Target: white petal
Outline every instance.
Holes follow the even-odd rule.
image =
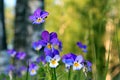
[[[32,71],[31,69],[30,74],[31,76],[36,75],[37,71],[36,73],[36,70]]]
[[[73,65],[73,70],[79,70],[84,66],[80,64],[79,63],[79,67],[78,65],[77,67]]]
[[[38,52],[42,47],[42,45],[39,45],[36,49]]]
[[[51,68],[55,68],[59,65],[57,61],[56,64],[49,63],[51,64],[49,65]]]

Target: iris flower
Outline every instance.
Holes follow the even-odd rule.
[[[83,52],[87,52],[87,46],[81,43],[82,42],[77,42],[77,46],[82,49]]]
[[[13,49],[9,50],[7,50],[7,52],[11,57],[15,57],[15,56],[17,52]]]
[[[29,71],[31,76],[33,76],[37,74],[38,67],[39,66],[33,63],[32,62],[29,66]]]
[[[49,13],[45,11],[42,11],[42,10],[38,8],[34,13],[34,14],[29,17],[29,18],[33,23],[34,24],[39,24],[45,22],[45,20],[44,20],[48,15]]]
[[[65,65],[66,69],[70,69],[70,66],[72,66],[76,57],[76,55],[72,53],[67,54],[63,55],[62,60],[62,61]]]
[[[46,56],[46,61],[49,62],[49,66],[52,68],[56,68],[59,64],[58,61],[60,61],[60,56],[58,51],[54,51],[54,52],[47,55]]]

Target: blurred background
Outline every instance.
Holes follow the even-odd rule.
[[[11,49],[13,48],[17,50],[25,51],[29,54],[30,58],[34,58],[37,54],[32,50],[31,45],[32,42],[38,40],[40,37],[40,33],[44,30],[49,30],[47,31],[52,32],[54,31],[58,33],[60,39],[63,43],[63,50],[61,53],[61,55],[71,52],[78,54],[82,54],[85,58],[86,59],[91,61],[93,65],[92,68],[92,72],[90,75],[92,76],[92,80],[103,80],[105,76],[107,80],[120,80],[120,35],[119,37],[120,31],[120,0],[0,0],[0,72],[2,72],[7,64],[9,64],[9,56],[7,56],[6,51],[7,49]],[[41,8],[41,9],[49,12],[49,16],[47,18],[45,23],[44,24],[36,25],[31,23],[28,18],[37,8]],[[80,41],[88,46],[88,53],[84,54],[76,45],[76,41]],[[67,79],[62,79],[65,80]]]

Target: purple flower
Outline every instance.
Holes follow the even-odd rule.
[[[84,60],[82,63],[83,65],[83,71],[86,72],[91,71],[92,63],[89,61]]]
[[[87,52],[87,46],[81,43],[82,42],[77,42],[77,46],[82,49],[83,52]]]
[[[46,53],[51,53],[51,50],[53,52],[55,50],[61,49],[62,45],[62,43],[58,40],[57,36],[58,35],[54,32],[49,33],[48,31],[43,31],[42,34],[42,38],[46,44],[47,45],[42,45],[45,46],[44,51]]]
[[[82,63],[83,59],[82,55],[78,55],[75,59],[73,65],[73,70],[79,70],[83,67]]]
[[[38,8],[34,13],[34,14],[29,17],[29,18],[33,23],[34,24],[39,24],[45,22],[45,20],[44,20],[48,15],[49,13],[45,11],[42,11],[42,10]]]
[[[62,62],[65,63],[66,68],[69,69],[70,69],[70,66],[73,66],[73,70],[79,70],[84,66],[82,65],[83,57],[80,55],[76,56],[75,54],[71,53],[67,54],[62,57]]]
[[[41,46],[45,48],[44,49],[45,54],[51,53],[55,50],[57,50],[61,51],[62,49],[62,42],[58,40],[57,36],[58,35],[54,32],[49,33],[48,31],[43,31],[41,35],[42,35],[42,40],[40,40],[36,42],[33,43],[33,48],[37,50],[41,49]]]
[[[43,62],[41,63],[46,64],[45,55],[43,55],[39,56],[36,60],[37,63]]]
[[[72,53],[68,53],[70,54],[65,54],[62,58],[62,62],[64,63],[67,69],[70,69],[70,66],[72,66],[76,57],[76,55]]]
[[[34,42],[32,43],[32,47],[37,51],[39,51],[42,47],[42,46],[39,41]]]
[[[20,60],[22,60],[26,57],[26,53],[24,52],[19,52],[16,54],[16,58]]]
[[[23,75],[26,73],[27,69],[25,66],[21,66],[19,69],[22,76]]]
[[[21,67],[17,68],[16,72],[17,76],[22,77],[24,74],[25,76],[25,74],[27,70],[28,69],[24,66],[19,66]]]
[[[60,61],[60,56],[58,51],[55,51],[51,53],[46,56],[46,61],[49,62],[49,66],[52,68],[56,68],[59,64],[58,61]]]
[[[34,63],[31,63],[29,66],[29,71],[31,76],[33,76],[37,74],[38,67],[39,66]]]
[[[7,66],[5,73],[9,74],[9,73],[14,71],[15,69],[15,67],[14,66],[10,64],[11,65]]]
[[[7,50],[7,52],[11,57],[15,57],[16,53],[17,52],[13,49],[9,50]]]

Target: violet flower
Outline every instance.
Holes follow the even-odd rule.
[[[86,53],[87,51],[87,46],[81,43],[82,42],[77,42],[77,46],[81,49],[82,49],[82,51]]]
[[[39,68],[37,64],[33,63],[32,62],[29,66],[29,71],[31,76],[33,76],[37,74],[37,72],[38,68]]]
[[[34,42],[32,44],[33,49],[36,49],[34,50],[39,51],[42,47],[41,43],[38,41]]]
[[[60,61],[60,56],[58,51],[57,50],[47,55],[46,56],[46,61],[49,62],[49,66],[52,68],[56,68],[59,64],[58,62]]]
[[[42,35],[42,40],[40,40],[36,42],[33,43],[33,48],[37,50],[41,49],[41,46],[45,48],[44,49],[45,54],[47,54],[51,53],[55,50],[57,50],[61,51],[62,49],[62,42],[58,40],[57,34],[54,32],[49,33],[48,31],[43,31],[41,35]]]
[[[72,66],[76,57],[76,55],[72,53],[67,54],[63,55],[62,60],[62,61],[65,65],[66,69],[70,69],[70,66]]]
[[[39,24],[45,22],[45,20],[44,20],[48,15],[49,13],[45,11],[43,11],[39,8],[34,12],[35,13],[28,18],[34,23],[32,24]]]
[[[9,50],[7,50],[7,52],[11,57],[15,57],[15,56],[17,52],[13,49]]]
[[[91,71],[92,63],[89,61],[84,60],[82,63],[83,65],[83,71],[86,72]]]
[[[75,59],[73,65],[73,70],[79,70],[83,67],[82,63],[83,59],[82,55],[78,55]]]
[[[16,54],[16,58],[20,60],[22,60],[26,57],[26,53],[24,52],[19,52]]]
[[[46,64],[45,55],[43,55],[39,56],[36,60],[37,64],[38,63],[42,62],[43,65]]]

